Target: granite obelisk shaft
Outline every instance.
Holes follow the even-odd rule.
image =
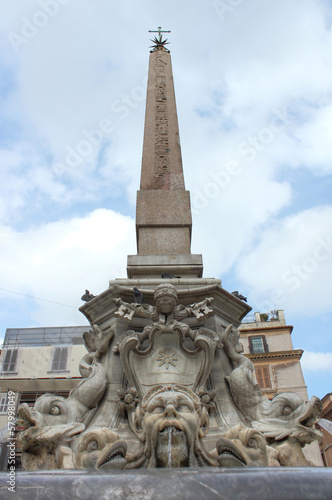
[[[163,48],[159,48],[150,54],[146,109],[143,150],[140,191],[137,196],[137,203],[136,222],[138,255],[166,255],[173,254],[177,255],[190,254],[191,232],[191,221],[190,194],[185,189],[176,105],[170,53]]]

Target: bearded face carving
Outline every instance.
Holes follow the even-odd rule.
[[[155,388],[148,393],[142,405],[139,423],[145,437],[145,452],[148,459],[148,467],[174,467],[193,466],[198,465],[199,439],[204,436],[204,430],[208,423],[208,415],[204,407],[202,407],[199,398],[193,393],[184,387],[178,386],[159,386],[157,390]]]

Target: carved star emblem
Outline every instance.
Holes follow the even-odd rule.
[[[177,360],[178,362],[178,358],[174,357],[175,356],[175,352],[161,352],[160,350],[159,355],[159,356],[156,360],[156,361],[160,361],[159,366],[162,366],[164,363],[167,370],[169,367],[169,365],[176,366],[175,363]]]
[[[167,44],[169,44],[168,39],[162,40],[162,36],[161,34],[160,38],[154,37],[155,38],[150,40],[156,45],[150,46],[150,48],[157,47],[163,47],[167,50],[168,49],[164,46]]]

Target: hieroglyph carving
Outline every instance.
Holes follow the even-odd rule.
[[[165,68],[168,64],[164,56],[163,51],[159,51],[156,56],[155,95],[155,174],[158,176],[162,176],[168,171],[169,165],[169,144],[168,121],[167,98],[166,76],[166,72]]]

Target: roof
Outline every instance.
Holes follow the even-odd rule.
[[[89,325],[83,326],[50,327],[20,328],[7,328],[3,348],[11,348],[44,346],[61,345],[80,345],[84,344],[83,335],[84,331],[89,330]]]
[[[317,424],[328,432],[332,435],[332,422],[323,418],[317,422]]]

